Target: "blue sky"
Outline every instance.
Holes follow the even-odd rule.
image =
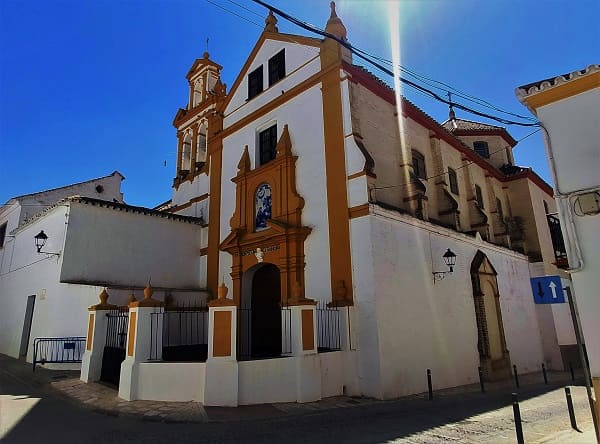
[[[263,28],[266,10],[248,0],[82,0],[30,1],[1,0],[0,5],[0,204],[13,196],[56,187],[120,171],[127,179],[122,183],[126,203],[151,207],[170,198],[175,169],[176,137],[171,123],[178,108],[185,106],[188,91],[185,76],[194,59],[202,56],[208,36],[211,58],[223,66],[222,81],[231,85]],[[338,0],[337,12],[346,25],[351,44],[383,58],[391,59],[390,28],[400,28],[401,63],[406,67],[518,114],[530,115],[514,96],[516,86],[585,67],[600,60],[600,32],[596,22],[600,14],[600,3],[596,0],[561,1],[489,0],[411,0],[390,2],[399,9],[400,23],[388,24],[387,2],[382,0]],[[269,0],[273,5],[317,26],[324,27],[329,15],[329,0]],[[533,167],[545,180],[550,180],[542,139],[539,132],[520,143],[515,150],[517,164]],[[406,88],[403,94],[440,122],[447,118],[447,107]],[[507,128],[517,140],[527,135],[532,129],[511,127]],[[279,19],[280,32],[307,33]],[[458,110],[459,118],[475,119]]]

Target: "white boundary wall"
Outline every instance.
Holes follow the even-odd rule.
[[[542,346],[530,288],[528,262],[525,256],[462,234],[394,212],[372,207],[373,215],[353,220],[351,224],[356,301],[358,313],[358,345],[360,360],[361,395],[390,398],[427,391],[426,368],[432,369],[434,388],[450,387],[477,382],[479,361],[477,346],[477,332],[470,274],[470,265],[477,251],[482,250],[496,270],[505,335],[512,364],[516,364],[522,374],[538,370],[543,359]],[[454,272],[434,284],[431,270],[440,271],[448,270],[441,257],[448,247],[457,254],[457,261]]]

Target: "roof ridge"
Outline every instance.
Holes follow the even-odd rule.
[[[49,192],[67,188],[73,186],[80,185],[102,179],[117,175],[121,176],[122,179],[126,179],[119,171],[115,170],[110,174],[78,182],[73,183],[66,185],[48,189],[11,197],[4,205],[11,200],[15,199],[19,199]]]
[[[517,87],[515,91],[518,99],[520,100],[526,97],[554,87],[594,73],[600,71],[600,64],[591,64],[583,69],[560,75],[551,77]]]

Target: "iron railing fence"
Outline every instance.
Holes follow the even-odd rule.
[[[163,311],[151,313],[151,343],[150,360],[193,362],[205,362],[208,354],[208,307],[204,304],[200,305],[189,305],[167,306]]]
[[[252,360],[282,357],[292,353],[291,309],[286,306],[269,308],[238,308],[238,360]]]
[[[316,308],[317,332],[317,341],[318,351],[321,352],[336,351],[341,350],[342,345],[341,336],[341,330],[340,311],[344,307],[338,307],[333,303],[328,304],[324,301],[319,301]]]
[[[50,363],[81,363],[83,354],[85,350],[86,337],[41,337],[34,339],[33,346],[33,371],[35,371],[37,363],[43,364]]]
[[[106,314],[107,318],[107,333],[105,347],[115,348],[124,350],[128,332],[129,308],[126,306],[122,306],[111,310]]]

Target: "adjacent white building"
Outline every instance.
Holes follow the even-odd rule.
[[[600,418],[600,301],[598,290],[598,277],[600,273],[600,76],[600,65],[594,64],[585,69],[520,86],[516,91],[517,97],[542,122],[547,155],[555,184],[554,188],[559,216],[562,223],[570,266],[569,272],[571,277],[586,345],[596,398],[596,417]]]

